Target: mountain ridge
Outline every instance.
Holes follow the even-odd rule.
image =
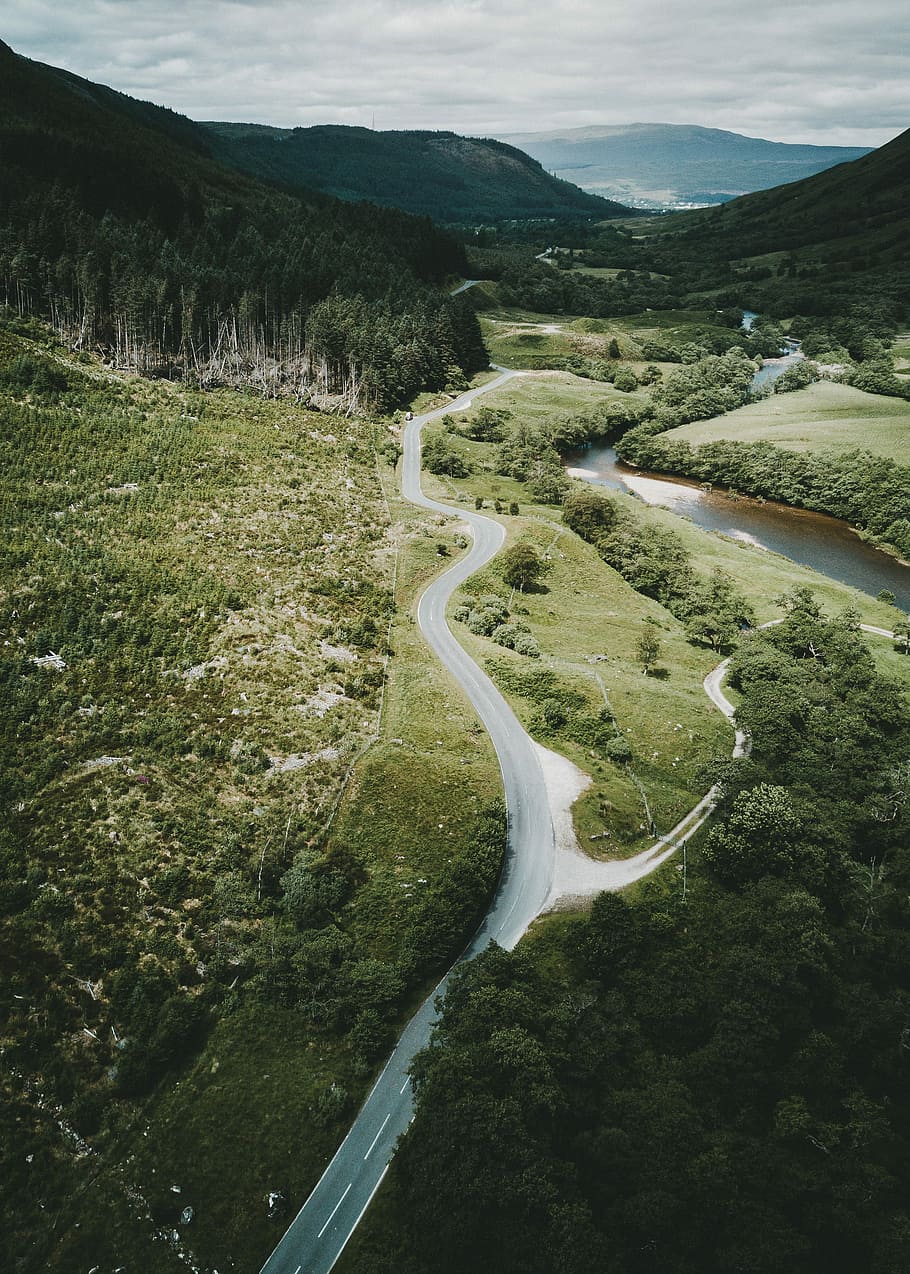
[[[767,140],[713,127],[652,123],[635,123],[623,125],[594,125],[581,128],[504,135],[511,144],[520,146],[553,172],[572,175],[584,188],[645,205],[672,206],[687,202],[712,203],[810,176],[836,164],[869,154],[869,148],[815,146]]]
[[[204,383],[255,385],[266,393],[292,392],[329,405],[341,394],[357,406],[395,403],[425,386],[436,389],[487,364],[473,310],[445,293],[445,282],[467,270],[463,246],[430,222],[396,209],[350,204],[312,190],[281,191],[224,165],[209,153],[208,132],[185,117],[18,55],[6,46],[0,52],[0,296],[20,315],[45,318],[75,347],[94,346],[114,365],[162,375],[191,375]]]
[[[392,206],[448,224],[476,224],[480,222],[595,216],[605,218],[631,215],[632,210],[549,174],[537,160],[500,139],[467,137],[449,130],[377,130],[338,124],[282,129],[269,125],[207,121],[200,125],[210,131],[214,154],[224,163],[261,179],[289,188],[304,185],[347,200],[367,200],[383,206]]]

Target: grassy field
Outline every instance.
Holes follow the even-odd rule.
[[[864,449],[902,464],[910,464],[910,403],[900,399],[870,394],[848,386],[822,381],[800,391],[778,395],[744,407],[720,417],[683,426],[668,432],[667,439],[677,439],[697,445],[722,439],[731,439],[748,443],[767,441],[793,451],[821,450],[839,452]]]
[[[583,257],[577,257],[572,270],[596,278],[613,280],[625,272],[621,269],[616,267],[607,267],[586,265]],[[653,278],[668,278],[669,276],[659,274],[653,271],[648,271],[648,277]]]
[[[510,411],[516,417],[534,424],[555,418],[564,419],[590,411],[603,403],[616,402],[641,402],[646,399],[643,393],[625,393],[615,388],[612,384],[585,379],[566,372],[554,371],[514,378],[502,387],[478,399],[474,407],[487,406]],[[489,458],[488,450],[477,455]],[[457,419],[467,418],[467,413],[462,413]]]
[[[565,358],[575,352],[567,320],[564,316],[551,317],[502,312],[495,315],[483,314],[479,315],[482,333],[493,363],[513,368],[525,368],[536,369],[552,365],[552,360]]]
[[[502,793],[499,771],[491,743],[461,689],[442,668],[424,640],[416,623],[416,603],[426,584],[459,553],[457,521],[419,511],[401,498],[394,472],[382,470],[400,552],[396,592],[398,604],[391,634],[392,655],[381,737],[356,768],[349,793],[342,804],[332,836],[340,843],[358,844],[370,866],[370,880],[361,891],[352,924],[378,954],[394,954],[400,930],[418,889],[414,880],[431,878],[463,843],[465,814]]]
[[[696,777],[698,766],[725,749],[730,729],[704,697],[701,682],[717,659],[685,642],[680,625],[657,604],[639,595],[602,562],[593,549],[561,525],[552,510],[529,508],[524,516],[509,519],[509,542],[527,541],[549,557],[550,567],[540,591],[511,596],[493,564],[470,583],[479,596],[496,591],[511,603],[512,614],[526,622],[543,649],[539,663],[514,654],[456,624],[459,638],[497,682],[535,739],[566,755],[595,781],[575,806],[576,824],[581,842],[596,856],[624,855],[650,843],[648,821],[637,779],[644,789],[658,829],[666,832],[701,795]],[[543,701],[554,697],[568,702],[589,717],[608,705],[633,751],[632,771],[600,759],[565,728],[548,728],[540,715]],[[635,642],[650,623],[661,641],[660,676],[645,676],[635,657]],[[552,674],[542,686],[538,685],[540,669]]]
[[[729,337],[729,329],[718,325],[716,311],[662,311],[605,319],[539,315],[529,311],[494,309],[480,314],[481,327],[493,362],[513,368],[539,370],[553,365],[553,361],[576,355],[608,360],[611,342],[616,341],[622,358],[635,366],[645,366],[641,346],[648,340],[677,346],[692,342],[696,343],[714,335]],[[658,364],[665,369],[672,369],[673,364]]]
[[[619,317],[609,320],[611,324],[627,334],[639,343],[648,340],[661,341],[676,345],[699,341],[702,336],[714,333],[729,336],[730,328],[717,323],[717,310],[679,310],[663,311],[653,310],[645,313]]]

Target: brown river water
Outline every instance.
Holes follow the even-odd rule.
[[[847,523],[829,516],[741,496],[732,497],[718,490],[707,491],[690,481],[643,473],[619,463],[612,447],[593,445],[568,452],[564,457],[568,474],[604,487],[631,492],[646,503],[664,506],[699,526],[780,555],[873,596],[886,589],[894,593],[901,611],[910,612],[910,567],[863,542]]]

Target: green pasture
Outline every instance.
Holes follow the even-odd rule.
[[[733,440],[748,443],[767,442],[798,452],[821,451],[841,453],[859,449],[869,451],[900,464],[910,464],[910,403],[902,399],[875,395],[845,385],[821,381],[803,390],[772,396],[719,417],[682,426],[667,433],[667,439],[685,441],[694,446],[721,440]]]

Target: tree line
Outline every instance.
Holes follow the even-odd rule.
[[[223,168],[207,157],[205,130],[166,112],[83,82],[83,91],[74,92],[67,78],[17,57],[3,46],[0,82],[0,159],[5,177],[0,195],[0,299],[17,315],[45,318],[76,349],[98,349],[116,366],[166,376],[186,375],[202,384],[250,384],[265,394],[293,391],[301,400],[337,400],[348,408],[394,406],[422,388],[437,389],[488,364],[472,307],[440,290],[446,278],[466,272],[465,248],[426,219],[364,204],[347,204],[314,192],[281,192]]]
[[[584,485],[576,484],[563,500],[563,519],[572,530],[594,545],[601,557],[638,591],[655,599],[683,623],[689,640],[719,651],[732,648],[740,632],[755,620],[752,608],[729,575],[718,568],[707,578],[693,568],[683,540],[670,529],[643,521],[613,500]]]
[[[863,1269],[899,1274],[910,1260],[910,1230],[904,1186],[910,1154],[907,1068],[910,715],[903,693],[879,673],[850,613],[828,620],[805,591],[784,598],[784,623],[748,637],[730,673],[743,699],[738,715],[755,741],[752,758],[716,764],[724,795],[715,825],[689,854],[686,874],[667,869],[632,898],[601,893],[588,916],[553,922],[511,954],[492,946],[451,978],[440,1026],[414,1066],[418,1117],[393,1166],[388,1216],[364,1245],[355,1268],[418,1274],[457,1274],[482,1267],[510,1273],[641,1274],[660,1268],[688,1274],[749,1270],[755,1274]]]
[[[910,554],[910,468],[860,448],[846,453],[797,453],[764,442],[746,443],[723,439],[693,447],[688,442],[650,434],[646,426],[628,431],[617,443],[617,452],[625,462],[653,470],[671,472],[757,496],[839,517],[896,547],[904,556]]]

